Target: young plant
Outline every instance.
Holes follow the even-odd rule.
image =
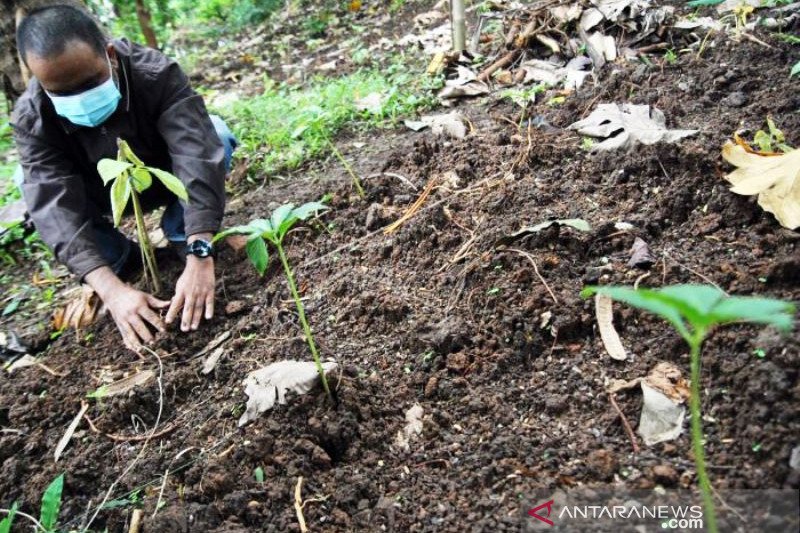
[[[766,122],[768,131],[759,130],[755,133],[753,143],[757,145],[760,151],[766,153],[774,153],[778,151],[785,153],[791,152],[794,148],[787,144],[784,133],[777,127],[771,116],[767,116]]]
[[[19,511],[17,503],[13,504],[10,510],[3,509],[7,516],[0,523],[0,533],[10,533],[16,515],[22,516],[32,522],[36,528],[37,533],[41,531],[45,533],[55,533],[59,511],[61,505],[64,480],[64,474],[61,474],[52,481],[43,494],[41,504],[40,517],[38,521],[33,517]]]
[[[229,235],[236,234],[248,235],[246,252],[259,274],[263,276],[266,271],[269,257],[267,246],[267,242],[271,243],[277,251],[283,267],[292,296],[296,305],[303,330],[326,393],[331,398],[331,393],[312,334],[311,329],[306,318],[304,307],[298,292],[294,276],[283,247],[283,240],[287,233],[298,221],[305,220],[311,215],[327,209],[324,204],[317,202],[310,202],[297,207],[292,204],[286,204],[279,207],[274,211],[269,219],[259,219],[251,221],[248,225],[236,226],[219,233],[213,238],[215,242]]]
[[[179,179],[170,173],[159,169],[147,166],[132,151],[126,141],[118,139],[118,156],[116,160],[106,158],[99,161],[96,167],[105,185],[112,182],[110,195],[114,225],[118,227],[125,209],[130,201],[133,206],[137,235],[142,257],[145,280],[156,294],[161,291],[161,283],[154,252],[144,221],[144,216],[138,195],[151,186],[154,176],[171,192],[184,201],[189,201],[185,187]]]
[[[702,429],[700,387],[700,360],[702,344],[714,326],[743,321],[771,325],[784,332],[789,331],[792,327],[795,308],[793,304],[779,300],[754,297],[728,297],[719,289],[705,285],[676,285],[657,289],[638,289],[610,286],[598,287],[594,286],[586,287],[580,294],[585,298],[599,294],[660,316],[670,323],[690,347],[691,387],[690,405],[691,423],[691,437],[699,484],[703,499],[708,529],[711,533],[716,533],[717,529],[711,485],[706,470]]]

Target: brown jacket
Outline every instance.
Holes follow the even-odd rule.
[[[15,106],[11,121],[24,173],[23,195],[34,223],[45,243],[52,248],[58,259],[80,278],[97,268],[106,265],[93,239],[91,217],[110,212],[109,187],[104,186],[95,166],[100,159],[117,157],[117,137],[127,141],[135,152],[147,165],[172,171],[186,186],[189,198],[184,217],[186,235],[218,231],[222,219],[225,201],[224,188],[223,146],[216,133],[201,97],[194,92],[178,64],[155,50],[131,43],[125,39],[113,41],[120,65],[117,71],[122,98],[116,110],[103,125],[93,128],[76,126],[56,114],[51,101],[36,80],[32,79],[27,89]],[[141,196],[145,208],[168,202],[170,194],[156,179],[152,186]]]

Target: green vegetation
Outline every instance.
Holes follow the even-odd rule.
[[[756,144],[761,152],[770,153],[778,150],[784,153],[790,152],[794,148],[785,143],[785,134],[779,129],[778,129],[771,116],[768,116],[766,120],[768,131],[759,130],[755,133],[753,143]]]
[[[602,287],[586,287],[581,294],[584,298],[597,294],[604,295],[637,308],[656,314],[669,322],[690,347],[691,385],[690,408],[692,445],[698,480],[704,503],[706,524],[710,532],[717,533],[717,528],[711,484],[706,470],[701,412],[700,385],[701,348],[704,341],[715,326],[743,321],[771,325],[786,333],[792,328],[795,309],[793,304],[779,300],[754,297],[728,297],[718,288],[702,285],[676,285],[655,290],[608,286]]]
[[[375,72],[359,72],[336,79],[316,79],[301,89],[269,83],[262,95],[238,101],[214,111],[229,119],[240,144],[237,157],[247,157],[252,168],[269,174],[286,169],[295,169],[311,157],[318,156],[330,149],[329,140],[345,126],[380,126],[397,123],[401,116],[408,116],[420,107],[433,105],[432,97],[418,95],[428,87],[420,87],[420,82],[409,74],[383,74]],[[363,103],[368,97],[375,98],[375,102]],[[429,78],[422,83],[431,83]]]
[[[48,533],[56,533],[57,522],[62,496],[64,481],[64,474],[61,474],[53,480],[43,493],[41,505],[40,517],[38,521],[31,516],[18,511],[18,507],[17,502],[13,504],[11,509],[7,510],[3,510],[7,516],[0,523],[0,533],[10,533],[14,521],[17,515],[24,517],[33,523],[36,528],[37,533],[41,532]]]
[[[155,168],[146,166],[133,152],[125,141],[118,139],[117,143],[119,148],[117,159],[101,159],[96,166],[105,185],[113,181],[110,194],[113,218],[115,226],[119,226],[124,211],[130,199],[133,206],[139,246],[141,250],[145,281],[150,283],[154,293],[158,294],[161,290],[161,284],[153,248],[144,221],[144,214],[137,195],[150,187],[154,176],[171,192],[184,201],[188,200],[186,189],[178,178],[168,172]]]
[[[317,202],[310,202],[297,207],[292,204],[286,204],[279,207],[274,211],[269,219],[259,219],[251,221],[248,225],[232,227],[214,236],[214,242],[229,235],[236,234],[248,235],[246,247],[247,254],[259,274],[263,276],[266,270],[269,258],[266,241],[270,243],[277,249],[292,296],[296,305],[303,330],[327,396],[332,397],[330,390],[313,337],[311,329],[306,318],[304,306],[300,297],[292,270],[282,244],[287,233],[296,223],[328,208],[324,204]]]

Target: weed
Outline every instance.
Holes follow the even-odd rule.
[[[760,348],[755,348],[752,353],[757,357],[761,359],[765,358],[766,354],[765,350]]]
[[[793,304],[779,300],[754,297],[727,297],[719,288],[703,285],[676,285],[655,290],[608,286],[602,287],[586,287],[580,294],[585,298],[595,294],[601,294],[640,309],[656,314],[669,322],[690,347],[691,387],[690,404],[692,445],[698,480],[703,498],[708,528],[711,533],[718,532],[710,481],[706,470],[702,426],[700,388],[701,346],[714,326],[743,321],[771,325],[785,332],[792,328],[795,309]]]
[[[248,236],[246,247],[248,256],[258,272],[262,277],[266,270],[269,258],[266,242],[270,243],[277,249],[292,296],[296,305],[304,333],[326,393],[330,399],[332,396],[310,327],[306,318],[304,306],[298,292],[294,276],[283,247],[283,240],[290,229],[299,221],[307,219],[311,215],[327,209],[324,204],[317,202],[310,202],[297,207],[292,204],[286,204],[279,207],[274,211],[269,219],[259,219],[251,221],[249,225],[233,227],[219,233],[214,238],[214,242],[230,234],[243,234]]]
[[[56,533],[57,522],[59,511],[61,504],[64,481],[64,474],[62,473],[51,482],[42,495],[40,517],[38,521],[33,517],[17,510],[19,505],[15,502],[9,510],[1,509],[7,516],[0,523],[0,533],[9,533],[17,514],[32,522],[36,527],[37,532],[41,531],[45,533]]]
[[[105,185],[113,181],[111,188],[111,207],[115,226],[119,226],[124,211],[130,199],[133,206],[139,245],[141,250],[145,281],[149,281],[154,293],[161,292],[161,284],[152,244],[146,229],[142,210],[139,200],[139,194],[150,187],[154,176],[171,192],[184,201],[188,200],[186,189],[178,178],[166,171],[146,166],[133,152],[124,140],[118,139],[118,159],[103,159],[98,162],[97,169]]]
[[[667,49],[664,55],[664,61],[669,64],[672,65],[676,63],[678,58],[677,54],[674,49]]]
[[[767,122],[768,131],[760,130],[755,133],[753,144],[757,145],[761,152],[774,152],[778,150],[784,153],[790,152],[794,149],[785,143],[785,135],[775,124],[771,116],[767,116],[766,122]]]

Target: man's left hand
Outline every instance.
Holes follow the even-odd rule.
[[[176,289],[165,319],[167,324],[172,323],[182,308],[181,331],[197,330],[203,315],[207,319],[212,319],[214,311],[215,283],[214,261],[213,257],[199,258],[193,255],[188,255],[185,268],[176,285]]]

